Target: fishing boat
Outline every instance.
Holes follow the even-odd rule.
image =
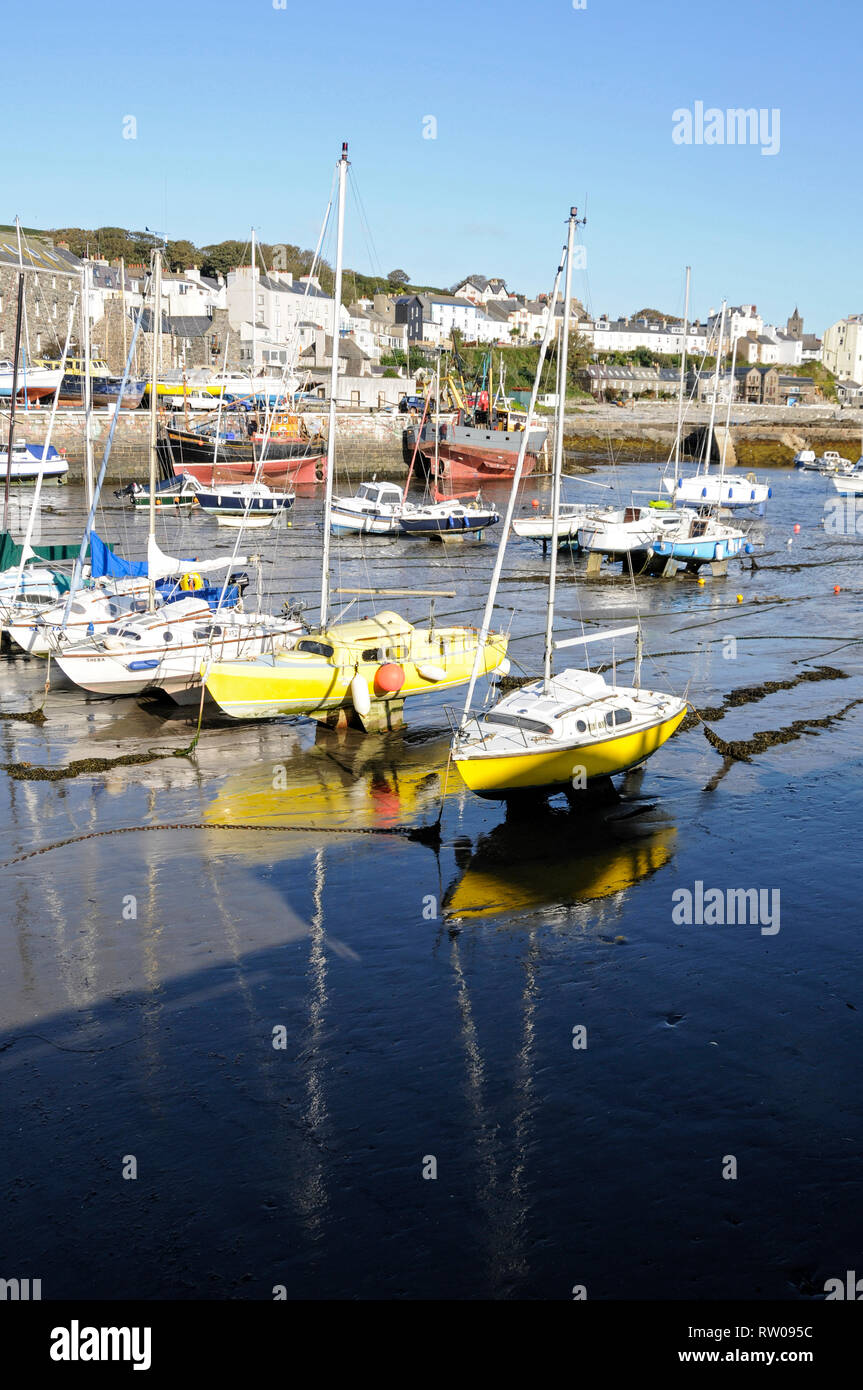
[[[266,435],[258,429],[256,421],[250,417],[252,430],[220,426],[218,421],[184,429],[168,425],[160,434],[157,445],[158,456],[164,477],[189,473],[206,486],[235,483],[253,479],[258,471],[261,479],[275,488],[318,483],[325,479],[326,451],[322,440],[310,436],[300,416],[293,432],[273,421]],[[258,469],[266,443],[266,452],[262,467]]]
[[[0,449],[0,478],[5,479],[8,471],[10,483],[33,483],[41,473],[45,480],[63,481],[68,472],[68,464],[64,455],[51,445],[46,446],[29,444],[23,441],[17,441],[13,443],[10,463],[8,447]]]
[[[407,459],[417,446],[424,473],[434,482],[458,486],[509,480],[513,476],[524,432],[529,436],[523,476],[534,471],[548,436],[547,428],[536,424],[530,424],[512,411],[492,410],[486,422],[477,422],[477,410],[460,409],[451,423],[443,422],[438,425],[408,426],[403,433],[403,451]]]
[[[810,448],[801,448],[795,455],[793,462],[794,468],[802,470],[809,470],[813,469],[816,463],[816,455],[814,450]]]
[[[30,401],[39,401],[54,394],[62,378],[62,372],[56,367],[35,362],[29,365],[25,363],[19,367],[17,376],[16,397]],[[15,375],[14,362],[4,358],[0,363],[0,399],[11,399]]]
[[[205,513],[214,515],[219,525],[246,528],[259,528],[271,525],[276,518],[294,505],[295,497],[294,493],[274,492],[265,483],[255,482],[207,489],[192,479],[198,504]]]
[[[468,690],[464,711],[452,744],[453,762],[466,785],[481,796],[505,799],[525,792],[546,794],[586,787],[592,780],[609,778],[641,763],[675,732],[686,713],[686,701],[670,694],[640,688],[641,643],[640,625],[555,641],[553,636],[558,537],[554,528],[551,547],[543,677],[501,698],[479,714],[471,714],[472,685]],[[558,649],[600,641],[612,641],[634,632],[638,636],[635,685],[618,685],[613,662],[611,682],[595,671],[572,669],[553,673],[553,655]],[[558,420],[555,435],[552,516],[557,520],[563,459],[563,386],[566,380],[568,344],[564,334],[558,362]],[[570,211],[565,259],[564,322],[569,321],[573,246],[577,209]],[[485,631],[495,599],[506,542],[505,528],[482,622]],[[531,399],[536,399],[543,357],[542,350]],[[558,296],[556,282],[551,306]]]
[[[474,671],[490,672],[500,668],[506,657],[507,635],[487,632],[480,637],[473,628],[436,626],[433,602],[427,627],[416,626],[391,610],[349,622],[329,621],[330,579],[329,571],[338,385],[338,354],[332,353],[319,624],[299,638],[294,648],[245,661],[212,663],[204,674],[207,691],[226,714],[243,720],[285,715],[303,715],[328,723],[358,722],[367,729],[400,725],[405,698],[466,684]],[[332,334],[338,341],[338,308],[341,298],[347,147],[345,143],[338,165],[338,224]],[[387,589],[338,590],[355,598],[393,594]],[[449,591],[413,590],[413,594],[427,597],[452,596]]]

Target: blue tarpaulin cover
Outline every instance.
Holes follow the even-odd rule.
[[[129,561],[115,554],[105,542],[94,531],[90,531],[90,542],[91,574],[93,578],[110,577],[147,577],[148,567],[146,561]]]

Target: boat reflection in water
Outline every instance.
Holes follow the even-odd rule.
[[[487,834],[480,836],[472,853],[462,861],[460,876],[449,886],[442,902],[447,920],[511,916],[545,907],[559,908],[562,920],[571,920],[573,906],[617,897],[670,862],[676,830],[652,802],[625,799],[585,810],[536,805],[529,816],[509,817]],[[584,921],[595,921],[595,913],[589,913]]]
[[[258,759],[246,767],[231,773],[207,808],[206,820],[214,825],[261,824],[308,830],[358,830],[411,827],[436,819],[443,791],[449,747],[449,735],[406,738],[401,734],[370,735],[351,730],[340,732],[320,729],[312,746],[296,749],[280,762]],[[448,795],[459,791],[458,779],[449,777]]]

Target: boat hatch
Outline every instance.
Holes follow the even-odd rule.
[[[550,725],[544,722],[521,715],[512,715],[492,710],[483,715],[483,724],[499,725],[518,729],[527,732],[538,733],[547,736],[552,735],[553,731]]]
[[[629,709],[622,707],[607,712],[605,716],[606,725],[610,727],[632,721],[632,713]]]
[[[107,630],[108,635],[117,636],[117,635],[137,641],[141,640],[141,634],[133,629],[121,629],[115,626],[110,626]]]

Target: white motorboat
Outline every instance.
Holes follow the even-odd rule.
[[[330,519],[331,532],[335,535],[360,534],[389,535],[398,533],[403,494],[402,489],[393,483],[372,481],[361,483],[354,497],[332,499]]]
[[[4,447],[0,452],[0,482],[4,481],[8,470],[11,483],[35,483],[41,473],[44,480],[58,480],[64,478],[68,472],[68,464],[65,457],[50,445],[46,448],[42,446],[30,445],[23,441],[17,441],[13,443],[10,468],[8,448]]]
[[[635,552],[649,551],[658,537],[679,527],[680,521],[678,514],[671,510],[665,511],[648,507],[631,505],[623,508],[608,508],[585,520],[577,531],[578,547],[588,553],[597,553],[612,559],[620,559]]]
[[[701,507],[711,506],[732,509],[760,509],[772,496],[772,488],[766,483],[758,481],[754,474],[748,474],[745,479],[702,473],[686,478],[678,477],[676,487],[672,478],[663,479],[664,486],[673,496],[675,505],[687,505]]]
[[[831,478],[834,487],[839,494],[845,496],[854,496],[863,494],[863,458],[845,470],[835,473]]]
[[[459,498],[442,498],[424,503],[407,502],[402,490],[394,484],[374,481],[362,484],[353,498],[333,498],[330,525],[334,535],[359,534],[395,535],[439,538],[446,540],[457,539],[471,534],[479,536],[485,529],[498,523],[500,518],[495,508],[481,504],[478,496],[467,502]]]

